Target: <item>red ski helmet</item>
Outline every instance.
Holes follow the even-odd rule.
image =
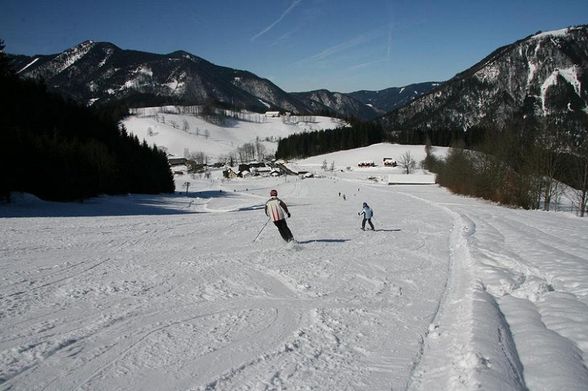
[[[274,189],[270,191],[270,196],[277,196],[278,194],[277,190]]]

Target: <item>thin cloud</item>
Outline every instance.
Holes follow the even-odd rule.
[[[295,0],[282,14],[280,17],[264,29],[255,35],[251,38],[251,41],[255,41],[255,40],[269,31],[276,25],[280,22],[297,6],[303,1],[301,0]]]
[[[349,71],[356,71],[365,68],[369,67],[376,64],[388,62],[388,59],[380,59],[376,60],[357,64],[348,68]]]
[[[323,50],[320,52],[310,57],[298,61],[298,63],[318,62],[326,60],[326,59],[335,55],[371,41],[381,36],[381,31],[376,31],[370,33],[358,35],[348,40]]]
[[[274,47],[279,45],[286,41],[292,36],[294,35],[294,34],[298,29],[287,32],[275,40],[275,41],[268,46],[273,47]]]

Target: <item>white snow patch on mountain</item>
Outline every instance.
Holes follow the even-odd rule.
[[[559,37],[566,36],[569,30],[568,28],[564,28],[566,29],[561,29],[552,31],[544,32],[537,34],[531,37],[531,39],[539,39],[555,37]]]
[[[18,74],[24,71],[35,63],[39,60],[38,56],[37,58],[35,58],[29,63],[21,69],[20,70],[16,72]]]
[[[576,94],[581,97],[581,84],[579,80],[577,75],[578,69],[576,66],[574,66],[564,69],[557,69],[552,72],[543,83],[541,87],[541,97],[543,112],[547,114],[547,110],[545,104],[546,99],[545,95],[548,88],[558,83],[558,77],[561,76],[573,87]]]
[[[107,50],[106,48],[106,53],[104,58],[98,65],[98,67],[101,67],[105,65],[108,60],[112,55],[114,52],[114,50],[110,48],[108,48]]]
[[[537,69],[537,65],[530,61],[528,62],[529,66],[529,72],[527,80],[527,86],[530,86],[535,75],[535,73]]]
[[[572,85],[576,94],[581,98],[581,82],[579,81],[578,74],[579,68],[575,65],[565,69],[559,69],[559,73],[568,83]]]
[[[153,73],[152,69],[148,66],[139,66],[134,72],[134,73],[147,76],[149,77],[153,77]]]
[[[475,75],[480,81],[492,83],[496,80],[500,73],[500,71],[497,65],[495,64],[487,64],[487,65],[483,67],[475,73]]]
[[[130,79],[132,80],[127,80],[119,89],[119,90],[130,89],[138,87],[140,85],[140,81],[137,79]]]
[[[78,61],[82,58],[92,49],[94,45],[94,41],[87,41],[73,48],[66,51],[55,58],[54,61],[57,64],[53,70],[54,74],[58,74],[60,73]]]
[[[259,98],[258,97],[258,101],[268,108],[268,109],[271,108],[271,105],[263,100]]]
[[[169,81],[165,84],[164,85],[173,91],[180,91],[185,87],[185,83],[174,78],[175,79],[173,79]]]

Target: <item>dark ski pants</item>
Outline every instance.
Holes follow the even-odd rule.
[[[370,219],[366,219],[364,216],[362,223],[362,229],[365,229],[366,220],[368,222],[372,230],[375,230],[373,223],[371,221],[371,217]]]
[[[274,221],[274,223],[277,227],[279,231],[280,234],[284,240],[288,242],[293,240],[293,236],[287,224],[285,219],[282,220]]]

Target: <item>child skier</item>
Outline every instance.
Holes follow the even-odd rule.
[[[365,231],[365,227],[366,221],[367,221],[371,227],[372,230],[375,230],[373,223],[372,224],[371,219],[373,216],[373,211],[368,205],[366,202],[364,202],[362,211],[357,214],[359,215],[363,215],[362,225],[361,229]]]
[[[284,213],[285,212],[288,218],[291,216],[286,204],[280,199],[276,196],[278,195],[277,190],[271,190],[270,194],[271,198],[266,202],[265,207],[265,211],[266,215],[272,219],[274,223],[277,227],[281,236],[286,242],[290,242],[294,240],[293,236],[290,230],[287,225]]]

